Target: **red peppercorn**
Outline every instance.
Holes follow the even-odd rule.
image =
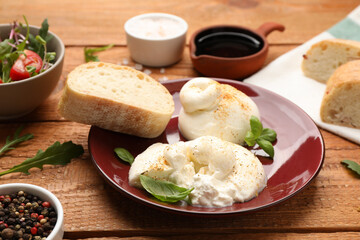
[[[49,208],[50,207],[50,203],[46,201],[45,200],[42,204],[43,207]]]
[[[38,214],[36,213],[32,213],[31,216],[31,218],[36,218],[34,219],[38,218]]]
[[[8,224],[4,223],[5,228],[8,228]]]
[[[2,202],[5,198],[2,194],[0,197],[0,201]]]
[[[34,227],[38,228],[42,226],[41,225],[39,222],[35,222],[37,223],[34,223]]]
[[[32,227],[31,229],[31,233],[32,235],[36,235],[38,230],[36,227]]]
[[[38,217],[38,221],[39,221],[45,217],[43,215],[39,215]]]
[[[0,221],[0,225],[4,223],[4,221]]]

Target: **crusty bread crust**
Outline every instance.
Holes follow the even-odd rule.
[[[65,118],[73,121],[97,126],[105,129],[147,138],[153,138],[159,136],[165,129],[169,121],[174,110],[174,103],[171,95],[163,85],[141,72],[131,68],[108,63],[96,63],[92,62],[78,66],[68,75],[67,82],[58,106],[59,113]],[[87,79],[90,84],[85,84]],[[103,77],[104,74],[110,77]],[[143,97],[149,94],[148,98]],[[149,101],[150,97],[154,102]]]
[[[304,74],[308,77],[324,83],[326,83],[329,78],[338,67],[347,62],[356,59],[360,59],[360,42],[350,40],[338,39],[327,39],[314,44],[311,47],[304,56],[302,64],[302,69]]]
[[[339,67],[330,78],[328,81],[326,90],[321,105],[320,114],[322,121],[329,123],[351,127],[356,128],[360,128],[360,60],[353,60]]]

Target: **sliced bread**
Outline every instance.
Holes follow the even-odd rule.
[[[102,128],[114,131],[147,138],[151,138],[159,136],[165,129],[174,111],[174,102],[172,96],[164,86],[149,76],[132,68],[108,63],[96,62],[91,62],[77,67],[68,75],[66,84],[61,98],[58,107],[60,115],[69,120],[86,124],[94,125]]]
[[[341,65],[349,61],[360,58],[360,42],[350,40],[338,39],[331,39],[327,40],[324,40],[317,43],[312,46],[303,57],[302,68],[304,74],[308,77],[324,83],[326,83],[329,78],[336,69]]]
[[[327,83],[327,87],[321,105],[320,114],[322,121],[329,123],[351,127],[360,128],[360,60],[353,60],[339,67],[330,78]]]

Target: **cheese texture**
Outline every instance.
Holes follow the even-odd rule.
[[[215,136],[227,141],[243,145],[246,134],[250,129],[250,119],[252,115],[260,118],[259,112],[257,107],[250,97],[233,87],[227,84],[221,84],[209,78],[194,78],[186,83],[182,88],[180,92],[180,100],[182,107],[179,116],[179,130],[186,139],[191,140],[195,139],[201,136]]]
[[[258,195],[265,187],[267,183],[267,178],[261,163],[255,155],[245,148],[239,145],[210,136],[204,136],[191,141],[168,144],[156,143],[137,156],[130,169],[129,174],[129,182],[131,186],[141,187],[139,176],[143,174],[157,179],[170,181],[182,187],[195,189],[188,195],[192,205],[207,207],[222,207],[231,205],[235,202],[244,202],[250,200]]]

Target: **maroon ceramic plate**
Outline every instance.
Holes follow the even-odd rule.
[[[118,160],[113,151],[115,147],[123,147],[130,151],[135,157],[149,146],[155,142],[172,143],[185,139],[179,134],[177,117],[181,106],[179,100],[179,92],[181,88],[188,79],[180,79],[163,83],[173,96],[175,103],[175,111],[172,118],[163,134],[156,139],[146,139],[104,130],[95,126],[91,127],[88,140],[89,150],[95,165],[108,182],[121,192],[130,197],[143,203],[159,209],[185,214],[208,215],[222,215],[235,214],[257,210],[274,205],[291,197],[307,186],[320,170],[324,159],[324,146],[322,136],[314,122],[297,106],[281,96],[259,87],[237,81],[216,79],[220,82],[229,84],[242,91],[253,99],[259,108],[262,124],[266,127],[274,129],[278,135],[277,140],[274,146],[275,156],[273,160],[266,157],[262,150],[249,149],[256,153],[263,164],[268,178],[268,185],[256,198],[244,203],[237,203],[227,207],[219,208],[206,208],[190,206],[183,202],[176,204],[169,204],[160,202],[153,198],[144,190],[129,186],[128,181],[129,165]]]

